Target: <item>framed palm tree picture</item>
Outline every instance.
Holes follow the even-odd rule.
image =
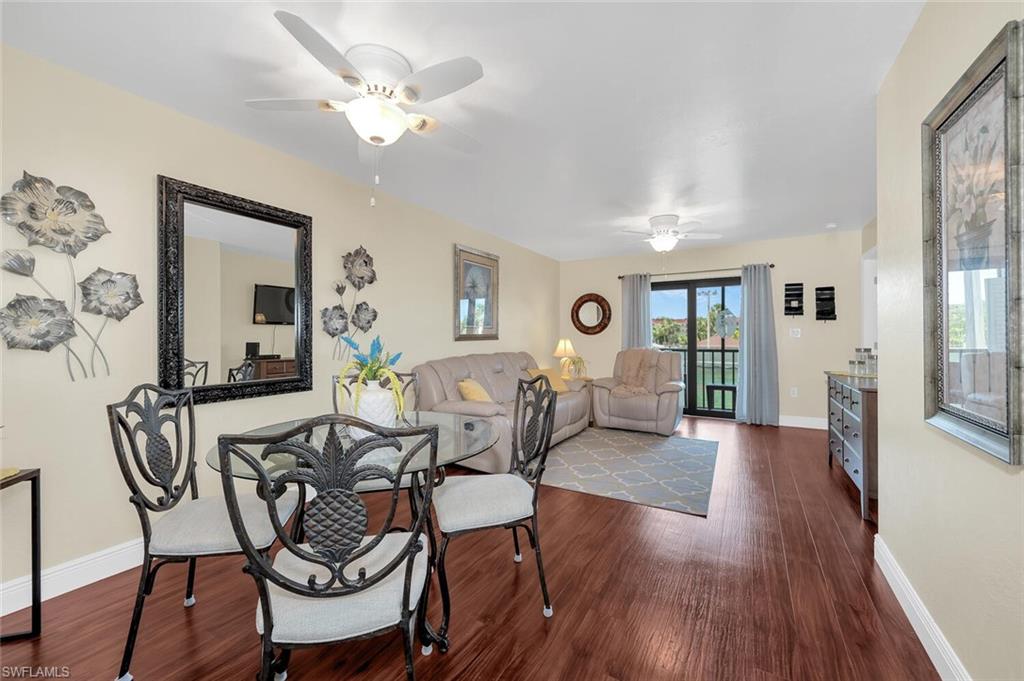
[[[1024,63],[1021,21],[1009,22],[925,120],[922,129],[924,202],[925,418],[931,424],[1008,463],[1020,464],[1022,453],[1022,290],[1022,194],[1021,135],[1024,128]]]
[[[454,258],[454,340],[498,340],[499,259],[496,255],[456,244]]]

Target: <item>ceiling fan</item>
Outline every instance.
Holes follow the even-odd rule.
[[[279,10],[273,15],[295,39],[318,61],[347,86],[345,95],[335,99],[249,99],[245,103],[254,109],[281,111],[315,111],[344,114],[360,139],[374,147],[388,146],[397,141],[407,130],[419,136],[434,138],[464,152],[471,153],[479,146],[476,140],[430,116],[407,111],[402,107],[428,102],[460,90],[483,76],[482,64],[470,57],[462,57],[442,62],[414,72],[405,57],[391,48],[376,44],[358,44],[351,47],[343,54],[303,19],[291,13]],[[361,148],[361,159],[366,156]]]
[[[707,240],[720,239],[722,234],[692,231],[702,226],[700,222],[695,221],[679,224],[679,216],[675,214],[664,214],[649,218],[650,230],[622,230],[623,233],[645,235],[647,241],[656,252],[668,252],[674,249],[679,240]]]

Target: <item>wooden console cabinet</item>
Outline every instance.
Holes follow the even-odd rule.
[[[254,380],[258,380],[291,377],[296,376],[296,366],[294,358],[281,358],[277,359],[257,359],[251,360],[255,366]]]
[[[860,491],[861,517],[870,521],[869,499],[877,497],[877,379],[856,377],[826,371],[828,396],[827,400],[829,428],[828,435],[828,463],[831,467],[834,461],[838,462]]]

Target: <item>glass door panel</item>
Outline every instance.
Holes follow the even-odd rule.
[[[687,383],[687,352],[689,345],[688,322],[689,296],[690,292],[688,288],[651,290],[652,341],[655,347],[675,351],[682,353],[683,380]]]

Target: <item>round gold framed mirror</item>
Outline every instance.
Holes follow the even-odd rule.
[[[574,303],[571,310],[571,317],[574,327],[583,334],[592,335],[598,334],[605,330],[611,321],[611,312],[610,305],[604,297],[595,293],[589,293],[581,296]]]

